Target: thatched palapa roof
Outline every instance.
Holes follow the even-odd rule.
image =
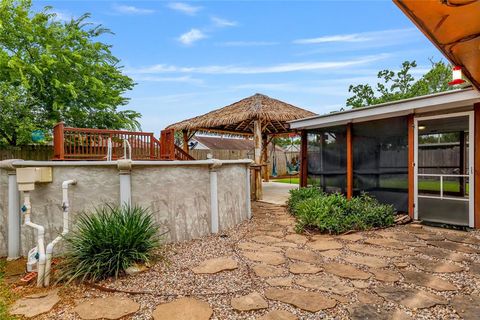
[[[261,120],[262,126],[262,132],[269,134],[280,134],[289,132],[285,125],[287,121],[295,120],[312,116],[316,114],[309,111],[261,94],[257,94],[241,100],[225,107],[215,110],[205,114],[170,125],[166,129],[174,129],[178,131],[185,130],[192,131],[226,133],[245,135],[253,135],[253,122],[257,119]]]

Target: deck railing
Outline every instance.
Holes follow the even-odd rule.
[[[192,160],[194,158],[185,153],[180,155],[177,150],[184,151],[174,144],[174,133],[167,129],[167,133],[163,132],[161,141],[155,138],[153,133],[98,129],[65,127],[63,123],[59,123],[54,128],[54,160],[107,160],[107,155],[110,149],[112,160],[130,158],[129,154],[125,154],[125,140],[130,146],[129,151],[132,160]]]

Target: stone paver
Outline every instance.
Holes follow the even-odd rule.
[[[13,315],[21,315],[27,318],[31,318],[50,311],[60,300],[60,298],[58,295],[58,289],[54,289],[44,293],[31,295],[25,297],[18,300],[11,306],[10,313]]]
[[[301,262],[296,263],[290,264],[289,271],[294,274],[314,274],[320,272],[322,269],[314,265],[307,263]]]
[[[464,268],[455,264],[451,263],[439,262],[425,259],[417,257],[412,257],[405,260],[407,261],[415,266],[420,269],[428,272],[441,273],[449,273],[460,272],[464,270]]]
[[[344,260],[350,263],[363,265],[374,268],[384,268],[388,266],[388,262],[383,259],[375,257],[369,256],[352,255],[348,255],[344,257],[341,258]]]
[[[446,233],[445,236],[446,239],[455,242],[476,245],[480,245],[480,239],[477,238],[469,235],[465,232],[461,232],[463,233]]]
[[[197,274],[212,274],[224,271],[237,269],[238,266],[237,261],[230,257],[220,257],[206,260],[201,263],[196,267],[192,268],[192,271]]]
[[[250,260],[264,263],[272,265],[280,265],[285,263],[286,261],[285,257],[280,253],[274,252],[266,251],[248,252],[242,252],[243,256]]]
[[[326,250],[328,251],[323,251],[319,252],[319,256],[320,255],[323,257],[330,259],[334,259],[340,256],[341,255],[341,251],[339,250]]]
[[[428,292],[409,288],[386,286],[379,286],[374,289],[375,292],[387,300],[400,304],[408,308],[413,309],[419,309],[428,308],[432,307],[436,305],[443,305],[448,303],[443,297],[432,294]]]
[[[235,310],[242,311],[247,311],[264,309],[268,308],[268,302],[257,292],[253,292],[248,295],[237,297],[231,299],[231,305]]]
[[[369,269],[371,270],[369,271],[373,273],[376,280],[384,282],[396,282],[401,280],[401,276],[398,272],[390,270],[380,269]]]
[[[365,239],[363,238],[365,237],[358,233],[354,233],[350,234],[342,235],[338,236],[339,239],[347,241],[355,242]]]
[[[460,262],[469,261],[470,259],[464,254],[438,248],[429,246],[429,247],[416,248],[415,251],[422,254],[439,259],[451,260],[456,262]]]
[[[390,248],[400,249],[404,249],[407,247],[401,242],[393,239],[379,238],[369,238],[365,240],[365,243]]]
[[[357,300],[358,298],[359,302],[366,304],[375,304],[380,305],[384,300],[383,298],[375,294],[364,291],[360,291],[357,295]]]
[[[439,291],[453,291],[458,290],[456,286],[450,282],[436,276],[430,275],[423,272],[409,271],[406,270],[401,273],[404,277],[404,281],[413,284],[421,286],[426,287]]]
[[[270,278],[265,281],[271,286],[288,287],[289,287],[293,285],[293,277],[278,277],[274,278]]]
[[[291,248],[286,250],[285,255],[286,257],[290,259],[297,260],[309,263],[316,263],[320,262],[320,260],[317,254],[311,251],[303,249],[295,249]]]
[[[165,319],[174,320],[209,320],[213,313],[213,311],[209,304],[203,301],[193,298],[181,298],[172,302],[161,304],[155,309],[152,315],[154,320],[167,320]]]
[[[256,319],[259,320],[297,320],[298,318],[293,314],[287,311],[283,310],[273,310],[275,311],[271,311],[265,315],[258,318]]]
[[[471,295],[460,295],[453,298],[451,302],[452,306],[459,315],[465,320],[474,320],[479,319],[480,311],[480,297]]]
[[[370,274],[363,271],[352,266],[346,264],[334,263],[326,263],[324,266],[324,270],[329,273],[342,277],[350,279],[363,280],[370,278]]]
[[[469,267],[469,273],[470,273],[475,276],[479,278],[480,278],[480,263],[472,263]]]
[[[317,241],[307,243],[308,247],[314,250],[323,251],[340,249],[344,248],[342,244],[336,241],[326,240],[315,240]]]
[[[250,238],[253,241],[263,244],[272,244],[277,243],[282,241],[283,240],[279,238],[266,235],[260,235]]]
[[[256,251],[265,251],[282,252],[282,250],[280,247],[274,246],[263,245],[255,242],[242,242],[238,244],[238,248],[239,248],[243,250]]]
[[[74,311],[78,314],[80,318],[85,320],[102,319],[118,319],[134,313],[138,311],[140,307],[138,303],[128,298],[113,296],[103,298],[89,299],[81,303],[75,307]]]
[[[327,275],[320,275],[313,277],[306,277],[297,279],[295,282],[297,284],[304,287],[329,292],[340,295],[347,295],[351,293],[356,290],[354,288],[345,284],[336,277]]]
[[[265,291],[265,295],[268,299],[278,301],[292,305],[306,311],[312,312],[316,312],[327,309],[335,307],[337,303],[336,300],[327,297],[319,293],[306,291],[295,289],[284,289],[270,288]]]
[[[394,250],[388,250],[371,246],[370,246],[359,244],[353,243],[355,244],[350,244],[347,246],[349,250],[370,255],[378,256],[383,257],[398,257],[402,256],[402,255]]]
[[[272,277],[279,276],[283,275],[285,272],[284,268],[276,267],[264,264],[256,264],[251,267],[255,274],[259,277]]]
[[[286,241],[293,242],[293,243],[302,245],[306,243],[307,243],[308,239],[307,237],[299,234],[290,234],[286,236],[284,238]]]
[[[367,320],[365,319],[372,320],[408,320],[413,319],[407,315],[404,311],[400,310],[392,311],[388,311],[381,308],[378,308],[372,305],[364,304],[355,304],[349,307],[348,309],[350,316],[350,320]]]
[[[381,237],[389,238],[402,242],[416,242],[419,240],[413,235],[408,233],[402,232],[387,231],[389,230],[385,231],[381,231],[377,234],[383,236]]]
[[[464,252],[462,253],[472,254],[476,254],[480,253],[480,250],[471,247],[463,244],[450,241],[429,241],[428,244],[437,247],[453,251]]]

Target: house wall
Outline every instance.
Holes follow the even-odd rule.
[[[197,238],[210,234],[211,212],[210,173],[214,160],[206,161],[154,161],[132,162],[131,174],[131,194],[132,204],[151,208],[156,221],[160,225],[159,232],[165,234],[165,241],[180,241]],[[120,196],[119,168],[116,162],[53,162],[17,161],[15,167],[29,166],[42,167],[52,167],[53,179],[52,183],[37,183],[31,193],[32,213],[32,221],[46,227],[45,241],[49,242],[61,232],[62,224],[62,196],[61,185],[64,180],[77,179],[77,184],[70,187],[69,192],[71,228],[82,212],[91,212],[96,207],[106,204],[118,205]],[[217,190],[220,227],[220,231],[234,226],[248,218],[249,203],[245,199],[249,191],[246,177],[249,160],[229,161],[216,161],[220,166],[216,169],[218,177],[218,186]],[[8,183],[7,170],[0,165],[0,256],[7,255],[8,205]],[[30,249],[36,245],[35,235],[32,229],[21,226],[21,254],[26,255]],[[23,203],[23,197],[19,200]]]

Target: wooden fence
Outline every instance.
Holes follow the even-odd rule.
[[[0,147],[0,160],[12,159],[35,160],[40,161],[44,161],[51,160],[53,156],[53,146],[49,145],[26,145],[28,146],[14,147]]]

